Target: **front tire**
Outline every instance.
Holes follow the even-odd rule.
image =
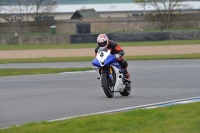
[[[101,77],[102,81],[102,85],[104,92],[108,98],[112,98],[114,95],[114,86],[110,84],[112,83],[109,82],[110,80],[108,76],[108,73],[102,73]]]
[[[125,88],[123,92],[121,92],[119,93],[123,96],[128,96],[131,92],[131,85],[132,84],[128,83]]]

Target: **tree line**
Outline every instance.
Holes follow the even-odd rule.
[[[189,4],[183,2],[187,0],[133,0],[137,3],[143,7],[144,11],[144,15],[147,15],[145,14],[146,8],[146,6],[150,5],[150,6],[154,7],[155,11],[153,16],[151,18],[164,21],[163,22],[161,26],[160,24],[160,28],[170,28],[172,25],[172,19],[173,17],[180,18],[182,17],[183,19],[183,13],[182,15],[181,10],[193,9],[193,7]],[[197,8],[195,15],[198,16],[200,12]],[[192,1],[200,1],[198,0],[189,0]],[[176,11],[179,13],[174,13]],[[196,20],[197,22],[197,19]]]
[[[5,19],[7,21],[11,21],[15,20],[16,21],[28,21],[30,16],[34,20],[38,17],[46,15],[51,12],[55,11],[56,7],[56,6],[58,2],[57,0],[0,0],[0,17]]]

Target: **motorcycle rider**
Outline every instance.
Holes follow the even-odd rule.
[[[128,63],[127,62],[123,57],[124,53],[125,54],[123,49],[122,49],[120,45],[113,41],[108,39],[107,35],[105,34],[99,34],[97,38],[97,41],[98,45],[95,49],[95,57],[97,53],[99,48],[107,48],[111,50],[111,54],[115,55],[116,58],[118,63],[119,63],[124,70],[125,79],[130,82],[130,75],[127,70]]]

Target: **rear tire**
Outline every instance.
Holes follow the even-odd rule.
[[[129,84],[131,83],[127,84],[123,92],[121,92],[119,93],[123,96],[128,96],[131,92],[131,84]]]
[[[108,73],[102,73],[101,77],[102,81],[102,85],[104,92],[108,98],[112,98],[114,95],[114,86],[112,85],[110,85],[109,80],[110,80],[108,76]]]

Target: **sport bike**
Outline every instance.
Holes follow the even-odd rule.
[[[97,73],[99,81],[100,79],[101,81],[101,88],[102,86],[105,94],[108,98],[112,98],[114,96],[114,92],[118,92],[123,96],[127,96],[130,94],[131,90],[131,86],[130,82],[126,80],[124,75],[124,71],[120,64],[117,61],[116,57],[109,52],[111,52],[109,49],[105,48],[100,48],[97,53],[96,58],[93,59],[92,64]]]

